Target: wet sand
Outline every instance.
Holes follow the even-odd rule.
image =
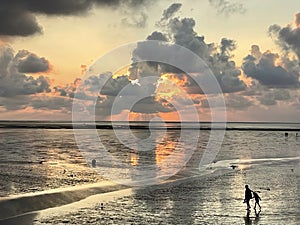
[[[0,197],[23,193],[27,193],[53,189],[70,186],[75,186],[85,184],[98,182],[104,180],[87,163],[78,149],[73,137],[67,131],[61,130],[60,132],[49,130],[28,130],[22,129],[18,130],[8,129],[0,130],[1,138],[0,144],[2,145],[3,151],[0,151]]]
[[[141,188],[129,188],[109,183],[105,181],[89,166],[80,153],[69,130],[17,130],[8,130],[2,131],[3,138],[0,142],[6,151],[0,151],[0,215],[0,224],[7,225],[11,224],[19,225],[82,224],[230,224],[289,224],[293,225],[300,224],[299,211],[299,174],[300,162],[298,150],[300,143],[296,138],[286,140],[282,139],[282,134],[269,132],[265,133],[248,132],[246,139],[244,133],[239,132],[229,133],[222,150],[216,158],[217,162],[210,165],[205,174],[198,174],[194,167],[171,180],[176,182]],[[262,199],[262,211],[256,215],[253,208],[248,216],[244,202],[244,184],[249,184],[251,189],[258,191]],[[120,148],[112,142],[110,132],[105,131],[105,141],[118,153]],[[195,167],[200,162],[196,159]],[[215,168],[218,172],[212,173]],[[297,156],[294,160],[290,158]],[[234,160],[239,158],[244,160]],[[91,143],[88,139],[87,144]]]
[[[52,208],[29,214],[22,217],[22,221],[29,220],[25,224],[39,225],[62,224],[186,224],[277,224],[289,224],[294,225],[299,224],[300,220],[298,207],[300,202],[299,191],[299,159],[292,161],[273,161],[261,163],[260,160],[250,163],[238,164],[238,168],[234,169],[228,167],[225,172],[211,174],[207,176],[198,176],[180,181],[142,188],[126,189],[115,192],[109,192],[91,196],[83,200],[56,208]],[[261,213],[252,209],[248,215],[243,202],[244,186],[247,182],[252,190],[258,191],[262,199],[261,203],[262,207]],[[0,224],[18,224],[16,219],[3,221]],[[251,206],[255,205],[252,199]]]

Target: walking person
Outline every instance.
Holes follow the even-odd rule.
[[[255,200],[255,204],[254,209],[256,209],[256,205],[258,205],[261,210],[261,207],[259,203],[259,202],[261,199],[259,195],[255,192],[253,190],[252,194],[253,192],[253,196]]]
[[[252,192],[248,185],[245,185],[245,194],[244,203],[248,204],[247,205],[247,210],[250,210],[251,206],[250,205],[250,201],[252,198]]]

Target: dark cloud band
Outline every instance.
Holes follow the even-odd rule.
[[[96,6],[119,7],[124,7],[124,6],[135,9],[141,5],[149,4],[152,1],[140,0],[79,0],[44,0],[40,1],[34,0],[11,0],[9,1],[0,1],[0,35],[11,36],[28,36],[42,32],[42,28],[38,23],[36,19],[35,14],[55,15],[78,15],[83,14],[89,11],[92,7]],[[140,26],[144,26],[146,18],[144,14],[144,17],[140,18],[136,21],[135,20],[131,23],[136,23]],[[125,22],[129,23],[128,18]]]

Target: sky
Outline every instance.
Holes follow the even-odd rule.
[[[79,102],[83,108],[78,109],[82,120],[94,118],[98,120],[147,120],[157,118],[164,120],[211,121],[222,117],[213,118],[212,114],[218,115],[225,114],[227,121],[245,121],[300,122],[300,91],[299,87],[300,63],[300,8],[296,1],[263,0],[201,0],[197,1],[143,0],[55,0],[33,1],[12,0],[0,2],[0,120],[71,120],[74,113],[74,101]],[[137,44],[129,56],[118,55],[107,63],[113,68],[123,62],[121,57],[128,57],[129,63],[114,71],[92,71],[93,66],[103,63],[102,56],[131,43],[142,42],[147,40],[160,41],[161,52],[156,52],[157,56],[162,55],[170,49],[171,44],[180,45],[192,52],[203,61],[217,81],[221,91],[206,93],[204,89],[197,86],[193,80],[206,75],[199,70],[189,73],[161,63],[137,62],[136,59],[143,59],[143,51],[148,49],[142,44]],[[194,65],[186,59],[181,59],[193,69]],[[118,105],[117,110],[112,110],[114,105]],[[221,103],[225,101],[226,111]],[[99,91],[99,83],[103,87]]]

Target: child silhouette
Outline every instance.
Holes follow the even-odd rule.
[[[259,203],[259,202],[261,199],[259,195],[255,192],[254,191],[252,192],[255,200],[255,204],[254,209],[256,209],[256,205],[258,205],[261,210],[261,207]]]

